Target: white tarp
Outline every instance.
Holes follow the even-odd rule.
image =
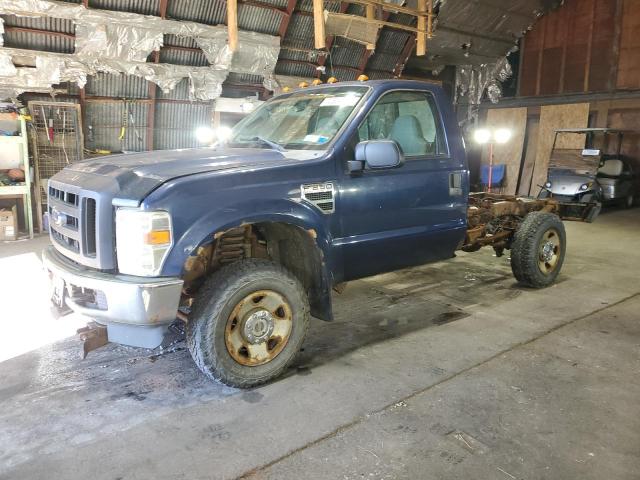
[[[86,82],[86,76],[97,72],[122,73],[140,76],[157,84],[166,92],[172,89],[184,78],[190,78],[190,97],[196,100],[212,100],[220,95],[223,83],[229,71],[263,76],[265,88],[274,88],[273,76],[280,48],[280,38],[260,33],[239,31],[239,50],[233,55],[229,50],[226,26],[212,26],[189,22],[166,20],[159,17],[141,15],[133,13],[88,9],[79,4],[41,0],[1,0],[0,13],[31,17],[55,17],[74,21],[76,28],[75,54],[50,54],[46,52],[36,52],[41,65],[29,73],[23,68],[17,68],[16,76],[29,88],[21,88],[17,78],[7,83],[7,77],[0,77],[0,86],[6,92],[8,86],[12,86],[14,92],[51,89],[52,85],[66,81],[74,81],[82,88]],[[159,50],[163,43],[164,34],[195,38],[210,63],[211,67],[190,67],[178,65],[147,63],[147,58],[151,52]],[[0,47],[2,39],[2,23],[0,18]],[[10,52],[17,49],[2,49]],[[48,62],[45,69],[43,61]]]

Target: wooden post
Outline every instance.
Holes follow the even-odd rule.
[[[227,0],[227,22],[229,42],[229,47],[232,53],[238,50],[238,23],[237,4],[237,0]]]
[[[324,13],[323,0],[313,0],[313,9],[314,27],[315,49],[326,49],[326,38],[324,17]]]
[[[427,30],[427,16],[424,15],[424,13],[427,9],[427,0],[418,0],[417,3],[418,7],[418,11],[422,14],[417,17],[417,29],[423,31]],[[417,39],[416,56],[422,56],[426,55],[427,33],[417,32]]]
[[[366,7],[366,19],[369,20],[375,20],[375,6],[373,5],[367,4]],[[375,49],[375,43],[371,44],[366,44],[366,49],[371,51]]]
[[[428,9],[427,30],[427,38],[430,39],[433,37],[433,14],[434,16],[433,8],[434,0],[428,0]]]

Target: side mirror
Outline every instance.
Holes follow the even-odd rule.
[[[404,162],[404,157],[397,143],[392,140],[373,140],[361,142],[355,146],[355,161],[349,161],[349,170],[352,172],[364,170],[365,167],[369,169],[386,169],[400,167]]]

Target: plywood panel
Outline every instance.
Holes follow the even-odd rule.
[[[555,130],[565,128],[586,128],[588,124],[590,105],[586,103],[578,104],[543,106],[541,112],[535,164],[534,169],[531,194],[537,194],[539,190],[538,185],[544,184],[547,178],[547,171],[554,140]],[[583,148],[585,139],[583,135],[562,135],[559,140],[558,147],[567,149],[574,148]]]
[[[527,116],[527,108],[512,108],[508,109],[492,109],[487,112],[486,126],[493,129],[504,128],[510,129],[512,133],[512,137],[510,141],[503,145],[495,145],[494,150],[494,165],[501,165],[503,164],[507,166],[506,177],[503,192],[509,194],[515,194],[516,192],[524,144]],[[482,163],[485,165],[489,164],[488,149],[484,149]]]
[[[525,156],[520,177],[520,183],[518,187],[518,195],[526,196],[531,194],[531,190],[532,179],[536,158],[539,127],[539,118],[530,117],[527,122],[527,126]]]
[[[640,0],[625,0],[624,4],[622,20],[622,28],[620,46],[620,55],[617,80],[617,87],[621,89],[635,89],[640,88],[640,35],[637,33],[640,32]]]

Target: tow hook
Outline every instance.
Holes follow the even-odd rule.
[[[87,357],[88,353],[109,343],[106,326],[100,325],[95,322],[89,322],[86,327],[81,328],[76,331],[80,339],[83,343],[83,348],[81,354],[81,358],[84,359]]]

